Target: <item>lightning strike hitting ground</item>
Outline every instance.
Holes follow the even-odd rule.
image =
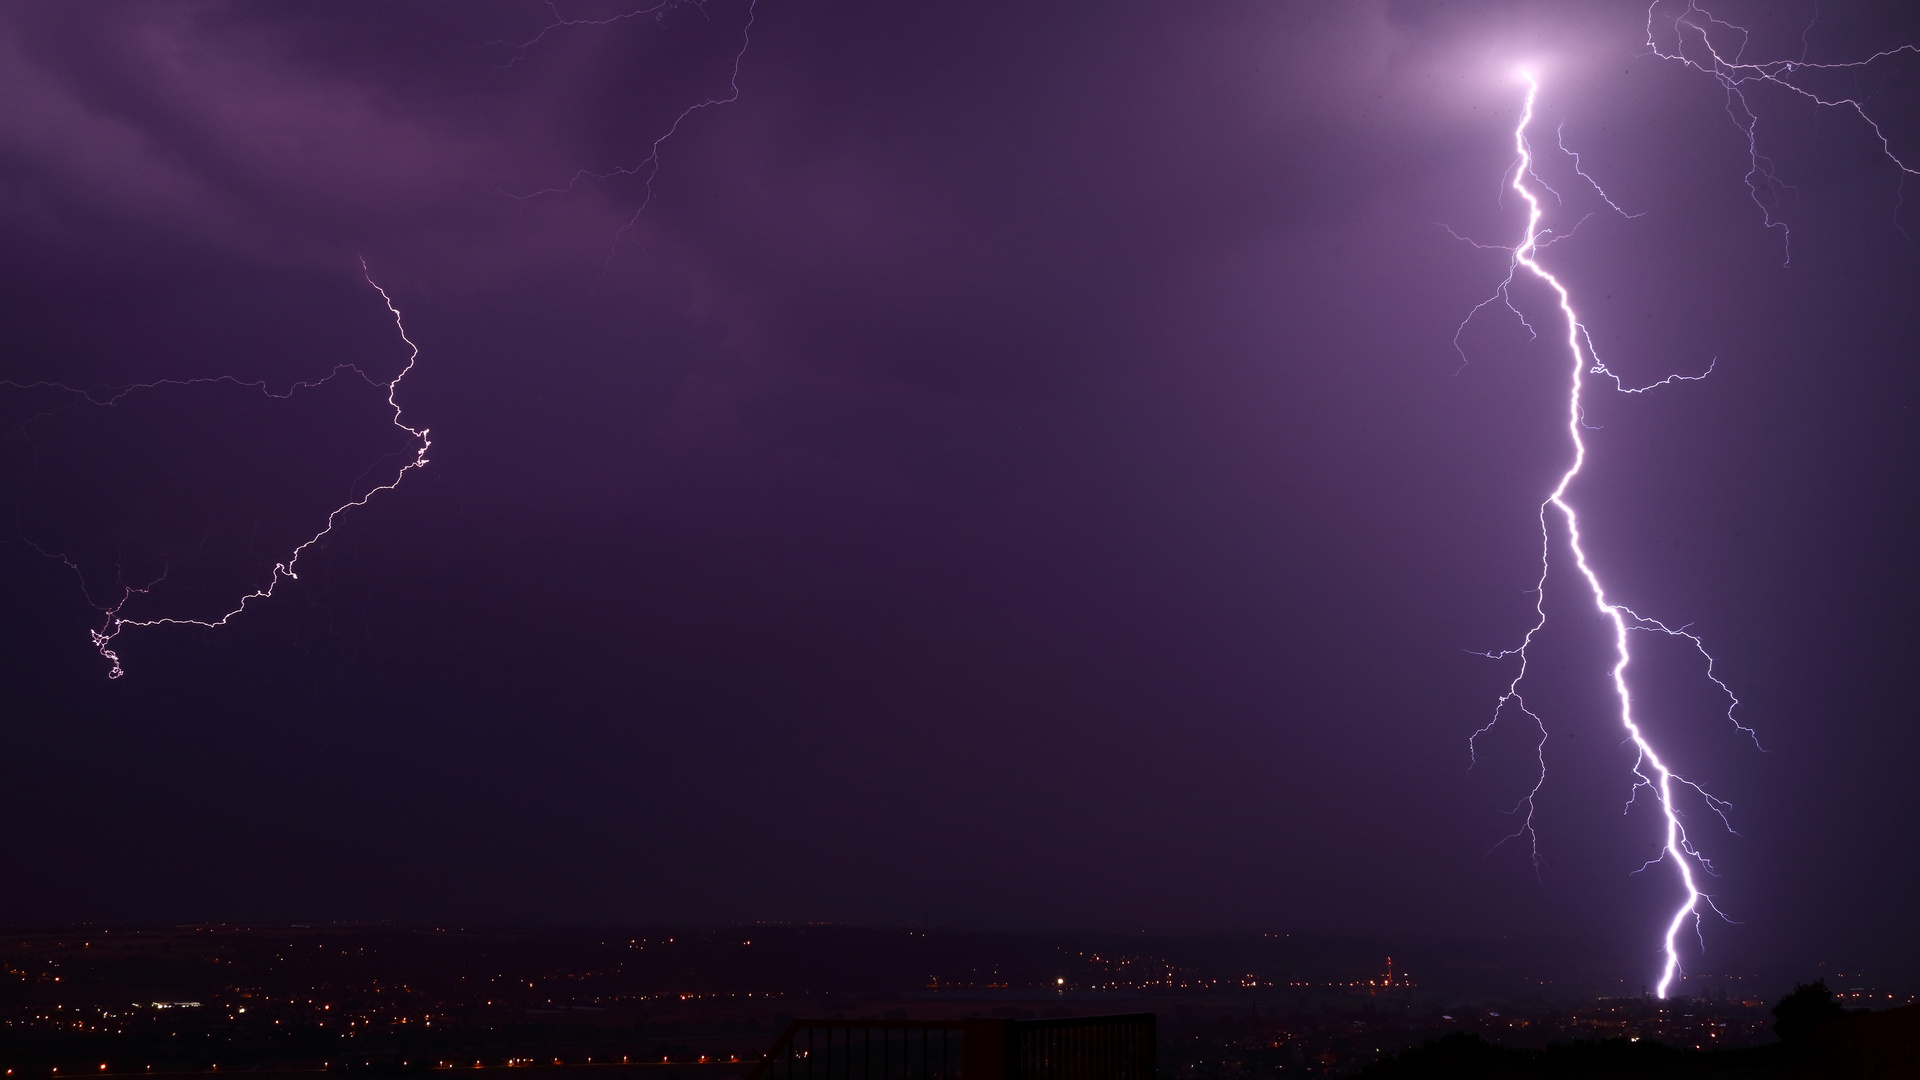
[[[1540,735],[1534,747],[1538,769],[1533,787],[1514,808],[1522,823],[1506,840],[1527,838],[1537,865],[1539,854],[1534,818],[1537,798],[1545,784],[1547,725],[1527,704],[1522,692],[1528,673],[1529,650],[1545,627],[1544,590],[1555,551],[1550,517],[1559,516],[1567,532],[1566,548],[1597,609],[1612,626],[1615,657],[1611,675],[1620,724],[1637,751],[1629,808],[1644,788],[1656,800],[1665,826],[1661,854],[1640,869],[1670,861],[1683,897],[1666,924],[1663,940],[1665,959],[1657,990],[1665,998],[1681,970],[1676,938],[1691,921],[1697,934],[1703,907],[1718,913],[1697,875],[1712,872],[1711,864],[1690,842],[1677,799],[1691,791],[1728,827],[1728,804],[1676,773],[1650,742],[1634,713],[1628,677],[1631,632],[1648,631],[1686,639],[1706,661],[1706,676],[1728,698],[1728,721],[1759,745],[1755,733],[1733,717],[1739,701],[1714,671],[1714,661],[1696,635],[1649,618],[1611,600],[1582,543],[1581,521],[1568,493],[1587,462],[1582,400],[1588,377],[1607,379],[1617,391],[1636,395],[1674,382],[1705,379],[1713,365],[1699,375],[1675,375],[1646,386],[1629,387],[1599,359],[1568,289],[1537,260],[1543,249],[1572,233],[1542,228],[1543,204],[1535,189],[1560,196],[1536,175],[1528,137],[1539,83],[1526,73],[1527,94],[1514,136],[1517,161],[1507,186],[1527,204],[1527,225],[1502,283],[1463,320],[1454,342],[1466,360],[1459,333],[1486,307],[1501,302],[1536,339],[1538,333],[1511,296],[1515,275],[1522,272],[1549,288],[1556,298],[1571,368],[1566,421],[1572,461],[1541,505],[1542,569],[1535,586],[1536,620],[1517,648],[1482,654],[1517,661],[1519,670],[1497,702],[1493,718],[1471,737],[1470,750],[1511,708],[1528,718]],[[1791,262],[1791,230],[1777,212],[1780,193],[1791,191],[1761,147],[1760,120],[1750,90],[1773,87],[1822,107],[1847,110],[1864,123],[1897,173],[1902,193],[1908,177],[1920,174],[1867,107],[1872,95],[1860,89],[1838,94],[1808,84],[1823,73],[1861,73],[1871,65],[1901,56],[1920,57],[1920,47],[1905,44],[1853,62],[1821,63],[1806,60],[1813,22],[1801,33],[1802,51],[1798,60],[1747,60],[1751,32],[1717,17],[1693,0],[1678,4],[1657,0],[1647,9],[1647,45],[1654,55],[1712,76],[1725,91],[1728,113],[1747,144],[1749,167],[1744,180],[1767,228],[1780,230],[1785,261]],[[1556,132],[1559,148],[1572,159],[1573,169],[1614,212],[1633,218],[1581,169],[1579,158]]]
[[[1647,46],[1655,55],[1712,76],[1725,90],[1727,112],[1746,140],[1750,162],[1745,182],[1767,228],[1780,230],[1785,261],[1791,263],[1791,229],[1776,213],[1778,194],[1793,189],[1778,176],[1774,162],[1760,150],[1759,117],[1747,95],[1748,88],[1773,86],[1820,106],[1850,111],[1865,123],[1880,146],[1884,158],[1898,169],[1902,193],[1908,176],[1920,176],[1920,169],[1896,151],[1889,136],[1867,109],[1867,95],[1821,93],[1805,84],[1806,77],[1824,72],[1860,72],[1876,62],[1903,55],[1920,56],[1920,47],[1905,45],[1881,51],[1861,61],[1817,63],[1807,61],[1808,39],[1819,11],[1801,34],[1802,54],[1799,60],[1748,61],[1744,57],[1752,35],[1748,29],[1721,19],[1689,0],[1675,12],[1672,5],[1655,0],[1646,13]]]
[[[1665,827],[1660,855],[1640,868],[1671,862],[1683,896],[1666,925],[1663,943],[1665,960],[1657,991],[1664,998],[1681,970],[1676,938],[1691,920],[1697,929],[1703,907],[1718,911],[1700,886],[1699,873],[1712,873],[1711,863],[1690,842],[1677,800],[1685,788],[1698,795],[1725,825],[1728,804],[1676,773],[1652,745],[1636,717],[1627,673],[1632,660],[1629,636],[1635,631],[1648,631],[1685,639],[1706,659],[1708,678],[1728,696],[1728,719],[1751,738],[1755,734],[1732,718],[1739,701],[1714,673],[1713,661],[1698,636],[1649,618],[1611,600],[1583,545],[1580,516],[1567,494],[1587,462],[1582,399],[1590,376],[1608,379],[1619,392],[1639,393],[1677,381],[1694,381],[1707,376],[1673,376],[1645,387],[1627,387],[1595,354],[1589,332],[1577,315],[1569,289],[1538,261],[1539,251],[1563,235],[1542,229],[1543,205],[1535,190],[1534,160],[1527,135],[1533,120],[1538,84],[1531,74],[1523,73],[1527,88],[1522,114],[1514,132],[1517,160],[1508,185],[1527,205],[1527,222],[1520,241],[1513,249],[1508,273],[1492,297],[1475,307],[1466,321],[1497,300],[1504,303],[1533,332],[1510,295],[1515,274],[1523,271],[1552,291],[1565,332],[1564,342],[1569,366],[1566,426],[1572,461],[1538,508],[1542,540],[1541,572],[1534,589],[1536,620],[1516,648],[1484,654],[1496,659],[1515,658],[1520,668],[1497,702],[1493,718],[1470,738],[1470,751],[1510,708],[1526,716],[1541,734],[1535,751],[1539,769],[1534,786],[1515,808],[1522,824],[1508,839],[1527,838],[1537,865],[1539,854],[1534,822],[1536,800],[1546,780],[1545,749],[1548,731],[1545,721],[1528,707],[1522,692],[1528,673],[1529,650],[1546,626],[1544,591],[1555,553],[1551,516],[1559,516],[1567,531],[1566,548],[1596,607],[1611,626],[1615,658],[1610,675],[1618,706],[1618,721],[1637,751],[1628,808],[1644,789],[1655,799]],[[1601,199],[1619,209],[1602,190]]]
[[[225,383],[258,390],[265,396],[280,400],[323,385],[345,375],[356,376],[385,391],[387,404],[392,410],[392,424],[413,442],[413,455],[388,482],[373,487],[330,511],[322,528],[274,565],[266,583],[239,598],[232,609],[216,618],[206,619],[172,616],[129,618],[121,614],[134,597],[148,594],[158,579],[141,586],[120,585],[120,597],[108,606],[93,601],[79,565],[66,555],[46,549],[28,539],[27,544],[46,557],[61,562],[81,578],[81,590],[102,614],[102,625],[89,633],[96,650],[110,664],[109,678],[119,678],[125,672],[113,642],[128,629],[162,626],[195,626],[210,629],[226,626],[255,602],[271,598],[282,582],[297,579],[299,558],[331,533],[342,513],[365,504],[377,494],[395,489],[408,472],[426,466],[431,445],[427,428],[415,428],[402,421],[402,410],[395,397],[401,381],[412,371],[419,357],[419,347],[408,337],[400,313],[388,292],[373,279],[363,259],[361,265],[366,282],[378,293],[410,355],[393,379],[382,382],[371,377],[354,364],[339,364],[323,379],[293,382],[284,393],[274,393],[265,382],[246,382],[230,377],[162,380],[120,388],[103,397],[91,392],[53,383],[3,384],[17,389],[49,389],[71,394],[78,402],[110,408],[131,395],[160,388]]]

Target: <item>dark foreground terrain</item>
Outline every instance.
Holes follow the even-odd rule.
[[[1363,1073],[1370,1077],[1915,1076],[1911,996],[1849,989],[1849,1008],[1870,997],[1879,1013],[1853,1017],[1820,990],[1823,1023],[1807,1038],[1783,1045],[1774,1035],[1776,994],[1735,978],[1692,983],[1696,996],[1664,1003],[1605,989],[1610,980],[1559,957],[1551,965],[1524,950],[1491,959],[1486,947],[1412,949],[1390,962],[1376,944],[1275,935],[1029,935],[794,925],[691,929],[510,931],[376,925],[251,927],[83,928],[0,936],[0,1064],[7,1080],[241,1072],[394,1074],[451,1070],[518,1069],[517,1080],[740,1080],[788,1022],[798,1016],[933,1020],[981,1016],[1020,1019],[1135,1012],[1157,1013],[1160,1080],[1235,1080]]]

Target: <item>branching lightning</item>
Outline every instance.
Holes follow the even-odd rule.
[[[1515,246],[1469,243],[1510,252],[1509,270],[1492,295],[1471,310],[1454,336],[1463,365],[1467,358],[1460,336],[1477,315],[1498,302],[1536,339],[1540,336],[1511,293],[1517,274],[1539,282],[1555,296],[1570,373],[1565,420],[1572,460],[1538,508],[1542,542],[1541,569],[1534,588],[1536,618],[1517,647],[1481,655],[1516,662],[1519,668],[1498,699],[1491,719],[1469,739],[1470,750],[1511,711],[1523,715],[1539,735],[1534,744],[1537,770],[1532,787],[1513,809],[1520,825],[1500,842],[1526,839],[1536,866],[1540,858],[1534,811],[1546,781],[1547,724],[1524,698],[1530,650],[1546,627],[1545,588],[1555,555],[1553,518],[1565,524],[1567,553],[1598,610],[1612,628],[1614,659],[1610,674],[1619,723],[1636,751],[1628,809],[1645,791],[1655,801],[1664,826],[1660,854],[1640,868],[1671,863],[1682,897],[1664,926],[1664,962],[1657,992],[1665,998],[1681,972],[1677,938],[1690,922],[1698,935],[1705,910],[1720,914],[1700,878],[1714,869],[1689,838],[1679,800],[1696,797],[1731,831],[1729,804],[1680,774],[1653,746],[1634,711],[1629,675],[1634,631],[1683,639],[1704,659],[1706,678],[1726,697],[1728,722],[1759,746],[1757,735],[1734,716],[1741,702],[1719,676],[1703,641],[1685,626],[1666,625],[1612,600],[1584,545],[1581,519],[1569,495],[1588,460],[1583,400],[1589,381],[1604,380],[1618,393],[1637,394],[1711,375],[1714,362],[1698,375],[1673,375],[1644,386],[1629,386],[1599,358],[1590,332],[1578,316],[1570,290],[1538,260],[1548,246],[1573,234],[1543,227],[1543,191],[1559,204],[1561,195],[1537,176],[1529,138],[1539,86],[1532,74],[1524,74],[1527,90],[1513,140],[1517,160],[1504,186],[1526,203],[1528,221]],[[1646,43],[1652,54],[1713,77],[1725,92],[1727,112],[1745,141],[1749,164],[1744,180],[1766,228],[1780,231],[1785,261],[1791,262],[1791,231],[1778,212],[1780,194],[1792,191],[1761,147],[1759,114],[1749,92],[1760,87],[1778,88],[1820,107],[1845,110],[1865,124],[1904,186],[1909,176],[1920,176],[1920,159],[1904,158],[1869,107],[1869,94],[1824,92],[1808,83],[1820,73],[1854,72],[1897,56],[1920,58],[1920,47],[1906,44],[1851,63],[1808,62],[1811,21],[1802,32],[1799,60],[1751,60],[1746,57],[1752,35],[1745,28],[1718,18],[1694,1],[1653,0],[1647,11]],[[1582,169],[1578,154],[1566,146],[1563,127],[1555,132],[1557,145],[1572,161],[1572,169],[1614,213],[1633,218]]]
[[[1647,11],[1647,47],[1659,58],[1678,62],[1713,77],[1725,91],[1727,112],[1746,140],[1750,162],[1745,182],[1767,228],[1780,230],[1785,260],[1791,263],[1791,229],[1776,213],[1776,194],[1793,189],[1779,177],[1774,162],[1760,150],[1759,117],[1746,93],[1755,86],[1778,87],[1818,106],[1847,110],[1863,121],[1879,144],[1884,158],[1899,170],[1903,191],[1907,176],[1920,176],[1920,166],[1897,153],[1888,134],[1869,111],[1864,96],[1822,94],[1799,81],[1810,73],[1863,70],[1875,62],[1901,55],[1920,56],[1920,47],[1904,45],[1873,54],[1863,61],[1814,63],[1805,60],[1812,21],[1801,34],[1802,58],[1749,61],[1744,57],[1752,36],[1748,29],[1720,19],[1691,0],[1669,17],[1661,13],[1668,5],[1656,0]]]
[[[727,95],[719,97],[709,96],[684,108],[650,144],[648,153],[637,163],[604,171],[580,169],[563,185],[511,196],[521,200],[571,194],[584,183],[596,183],[639,176],[643,189],[642,198],[611,239],[606,260],[610,262],[622,238],[635,227],[655,196],[653,185],[661,167],[661,149],[689,118],[702,110],[737,102],[741,95],[739,83],[741,68],[751,44],[751,35],[757,16],[758,0],[748,0],[745,20],[740,32],[740,45],[732,60]],[[515,63],[552,31],[577,26],[604,26],[635,18],[650,16],[659,19],[669,11],[695,0],[661,0],[653,5],[603,19],[564,19],[550,0],[548,7],[554,12],[554,20],[534,37],[516,46]]]
[[[533,37],[518,43],[495,41],[490,44],[510,47],[514,52],[505,66],[512,67],[525,58],[526,52],[555,31],[580,26],[603,27],[634,19],[648,17],[659,19],[675,8],[697,2],[697,0],[661,0],[653,5],[599,19],[569,18],[562,15],[555,0],[548,0],[546,6],[552,16],[551,21],[540,29]]]
[[[270,599],[284,582],[298,579],[301,558],[331,534],[342,515],[397,487],[409,472],[426,466],[431,443],[427,429],[406,424],[396,396],[400,385],[419,360],[419,349],[407,334],[400,312],[387,291],[374,280],[363,261],[363,275],[384,303],[410,355],[392,380],[379,381],[354,364],[340,364],[322,378],[291,383],[281,392],[263,381],[251,382],[228,376],[159,380],[96,392],[53,382],[0,382],[0,387],[53,392],[67,396],[67,407],[112,407],[134,395],[161,389],[223,384],[254,390],[269,398],[284,399],[343,378],[359,378],[384,391],[393,426],[410,439],[410,456],[389,480],[359,491],[328,513],[321,528],[273,565],[265,583],[239,597],[225,613],[211,618],[137,614],[128,608],[138,598],[151,595],[166,575],[136,585],[120,579],[110,603],[97,600],[76,558],[22,536],[19,541],[44,556],[65,565],[78,577],[82,593],[102,617],[99,626],[90,632],[94,647],[109,664],[111,679],[125,674],[115,642],[128,630],[164,626],[225,627],[259,601]],[[706,96],[680,110],[637,163],[601,172],[582,169],[563,185],[514,197],[526,199],[571,193],[586,183],[638,177],[644,195],[611,239],[607,256],[610,262],[623,236],[632,230],[652,201],[663,148],[699,111],[737,101],[741,94],[739,78],[757,15],[758,0],[748,0],[738,48],[732,56],[726,94]],[[641,18],[661,19],[674,10],[690,6],[705,12],[703,0],[660,0],[607,18],[568,18],[549,0],[550,21],[526,41],[492,43],[512,50],[505,66],[514,66],[552,34],[578,27],[604,27]],[[51,413],[43,413],[18,424],[15,434],[24,436],[32,424]],[[380,466],[376,463],[361,480]]]
[[[1699,874],[1712,872],[1711,864],[1690,841],[1677,800],[1685,788],[1698,795],[1728,828],[1727,803],[1676,772],[1650,742],[1634,712],[1628,673],[1632,660],[1631,635],[1638,630],[1684,639],[1705,658],[1707,678],[1727,695],[1727,718],[1751,739],[1755,733],[1733,717],[1740,701],[1715,673],[1713,658],[1697,635],[1640,614],[1612,600],[1584,546],[1580,517],[1568,494],[1587,463],[1583,399],[1590,377],[1610,380],[1617,392],[1640,393],[1676,382],[1699,380],[1707,375],[1674,375],[1647,386],[1629,387],[1597,357],[1589,331],[1577,315],[1569,288],[1537,260],[1542,249],[1559,237],[1542,227],[1543,209],[1528,132],[1533,121],[1538,82],[1526,73],[1527,93],[1514,137],[1517,160],[1507,186],[1525,202],[1528,217],[1521,239],[1512,249],[1508,273],[1493,295],[1472,310],[1461,328],[1494,302],[1502,302],[1537,336],[1510,296],[1516,274],[1524,273],[1549,289],[1556,299],[1569,368],[1566,426],[1572,460],[1538,508],[1542,543],[1541,570],[1534,589],[1536,619],[1516,648],[1482,654],[1517,661],[1518,671],[1496,703],[1493,718],[1470,738],[1470,752],[1510,709],[1526,716],[1540,735],[1534,749],[1539,770],[1532,788],[1515,808],[1521,824],[1506,840],[1527,839],[1536,866],[1540,856],[1534,821],[1537,799],[1546,781],[1547,724],[1527,703],[1522,690],[1529,672],[1529,651],[1546,626],[1545,588],[1554,557],[1552,518],[1557,515],[1567,531],[1566,548],[1598,611],[1611,625],[1615,660],[1610,673],[1620,724],[1636,751],[1628,808],[1644,790],[1653,796],[1665,826],[1660,854],[1640,869],[1670,861],[1683,895],[1667,923],[1663,943],[1666,957],[1657,992],[1664,998],[1681,970],[1676,938],[1691,921],[1697,929],[1703,909],[1719,911],[1701,887]],[[1620,208],[1595,184],[1595,190],[1616,211]]]
[[[256,602],[271,598],[283,582],[297,579],[299,559],[331,533],[342,515],[369,502],[375,495],[395,489],[409,472],[426,466],[431,445],[428,429],[405,424],[396,396],[399,386],[419,360],[419,348],[407,334],[399,309],[362,260],[361,266],[366,282],[378,293],[410,355],[396,375],[383,383],[352,363],[339,364],[321,379],[294,382],[283,392],[275,392],[265,381],[249,382],[227,376],[187,379],[167,379],[117,388],[105,395],[52,382],[0,384],[17,389],[48,389],[70,395],[74,403],[110,408],[133,395],[166,387],[185,387],[223,383],[256,390],[269,398],[284,399],[344,377],[357,377],[384,391],[393,426],[406,434],[412,444],[412,455],[387,482],[376,485],[330,510],[321,528],[274,565],[266,583],[240,597],[228,612],[211,619],[171,616],[132,618],[123,614],[131,600],[147,594],[160,582],[159,578],[138,586],[120,583],[118,597],[107,605],[95,601],[78,563],[69,556],[25,540],[37,552],[66,566],[79,577],[82,592],[103,617],[100,627],[89,632],[95,648],[110,666],[109,678],[117,678],[125,673],[115,645],[116,638],[130,629],[164,626],[194,626],[210,629],[226,626]]]

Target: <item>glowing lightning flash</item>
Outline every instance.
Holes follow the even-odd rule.
[[[399,373],[384,383],[374,379],[353,364],[338,364],[331,373],[317,380],[295,382],[282,394],[272,392],[265,383],[243,383],[231,377],[168,379],[121,388],[102,400],[85,391],[53,383],[38,383],[31,386],[65,391],[93,405],[112,405],[133,393],[168,386],[183,386],[227,382],[252,387],[271,397],[282,398],[323,384],[346,373],[357,376],[386,391],[386,401],[392,412],[392,424],[414,441],[413,455],[388,482],[371,488],[330,511],[319,531],[293,549],[285,560],[274,564],[267,583],[239,598],[233,609],[214,619],[200,619],[176,616],[131,619],[120,614],[134,597],[147,594],[158,581],[142,586],[122,586],[119,600],[99,609],[105,621],[89,634],[97,651],[110,665],[109,678],[117,678],[125,673],[114,645],[115,640],[128,629],[161,626],[195,626],[211,629],[226,626],[256,601],[271,598],[282,581],[297,579],[299,558],[330,534],[341,515],[370,501],[377,494],[395,489],[408,472],[426,466],[431,445],[428,429],[403,423],[401,407],[395,397],[401,382],[412,371],[419,358],[419,347],[408,337],[401,315],[388,292],[373,279],[363,258],[361,266],[366,282],[377,292],[392,318],[401,340],[410,352]],[[81,568],[70,558],[28,542],[35,550],[68,566],[78,576]],[[25,384],[5,384],[19,388]]]
[[[1597,608],[1612,626],[1615,661],[1610,674],[1618,706],[1618,719],[1637,751],[1629,808],[1642,789],[1652,792],[1665,822],[1661,854],[1641,868],[1671,860],[1685,895],[1667,923],[1664,938],[1665,965],[1657,989],[1664,999],[1681,968],[1675,939],[1691,919],[1697,928],[1703,907],[1719,913],[1698,882],[1697,872],[1712,872],[1711,865],[1690,843],[1676,803],[1676,785],[1692,788],[1725,823],[1728,804],[1673,771],[1656,751],[1635,718],[1627,674],[1632,659],[1629,636],[1632,631],[1650,631],[1687,639],[1707,659],[1707,677],[1729,697],[1729,720],[1739,701],[1714,673],[1713,661],[1698,636],[1645,617],[1609,599],[1600,577],[1583,546],[1579,517],[1567,494],[1587,462],[1582,399],[1588,375],[1611,379],[1617,391],[1636,394],[1671,382],[1701,379],[1706,376],[1674,376],[1646,387],[1628,387],[1595,356],[1591,337],[1575,311],[1569,289],[1539,262],[1537,256],[1558,235],[1542,230],[1543,204],[1532,188],[1534,161],[1527,136],[1539,87],[1531,73],[1521,72],[1529,87],[1514,137],[1518,159],[1508,186],[1525,201],[1528,211],[1525,230],[1512,255],[1508,276],[1496,292],[1467,318],[1499,299],[1518,314],[1508,293],[1515,273],[1522,269],[1554,292],[1565,329],[1565,347],[1570,369],[1565,427],[1572,447],[1572,461],[1538,509],[1543,544],[1541,573],[1535,588],[1537,620],[1515,649],[1483,654],[1496,658],[1517,657],[1521,669],[1498,700],[1493,720],[1474,734],[1470,744],[1491,729],[1510,705],[1531,719],[1540,729],[1538,780],[1518,808],[1526,810],[1522,825],[1509,839],[1526,836],[1539,854],[1533,823],[1535,801],[1544,784],[1546,725],[1527,705],[1521,693],[1527,674],[1528,651],[1545,626],[1544,592],[1553,549],[1549,515],[1556,512],[1565,522],[1572,559]],[[1754,732],[1735,721],[1735,726],[1752,738]]]

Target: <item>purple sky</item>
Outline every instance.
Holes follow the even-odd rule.
[[[1600,212],[1544,259],[1575,288],[1602,355],[1631,382],[1718,365],[1711,379],[1593,405],[1595,467],[1575,493],[1620,600],[1704,635],[1768,753],[1736,737],[1683,652],[1647,652],[1647,723],[1682,769],[1733,802],[1738,837],[1698,824],[1724,910],[1700,971],[1783,961],[1918,962],[1915,516],[1915,201],[1857,119],[1763,94],[1762,148],[1792,185],[1793,267],[1746,193],[1747,150],[1712,79],[1647,55],[1636,3],[759,4],[735,102],[694,111],[663,146],[650,205],[640,179],[569,180],[636,164],[687,105],[726,95],[747,9],[734,0],[539,35],[551,13],[527,3],[39,5],[0,21],[0,319],[6,379],[97,386],[227,374],[281,388],[349,361],[388,379],[407,356],[358,259],[399,303],[422,361],[398,392],[409,422],[433,429],[432,465],[343,521],[280,594],[223,629],[128,631],[117,681],[86,642],[99,619],[67,567],[6,544],[0,920],[378,917],[596,921],[802,919],[1051,927],[1227,927],[1401,934],[1557,934],[1613,944],[1625,972],[1649,969],[1671,877],[1631,873],[1656,839],[1650,815],[1622,813],[1629,761],[1606,709],[1606,641],[1567,575],[1551,578],[1534,701],[1552,728],[1537,880],[1502,813],[1531,783],[1525,740],[1495,736],[1470,774],[1466,746],[1511,670],[1467,651],[1511,646],[1529,622],[1539,499],[1565,463],[1559,355],[1490,310],[1452,341],[1505,262],[1446,233],[1511,244],[1522,218],[1500,195],[1521,95],[1514,64],[1538,65],[1542,134],[1556,126],[1632,220],[1612,216],[1546,145],[1562,223]],[[97,603],[167,570],[148,612],[216,616],[315,528],[371,464],[390,475],[404,449],[368,386],[343,380],[279,403],[233,387],[168,390],[49,414],[45,392],[0,391],[7,534],[70,557]],[[1849,59],[1913,39],[1902,4],[1828,4],[1808,37],[1814,58]],[[1915,65],[1864,75],[1895,137],[1920,152]],[[1762,54],[1797,55],[1810,4],[1733,6]],[[626,11],[580,0],[571,19]]]

